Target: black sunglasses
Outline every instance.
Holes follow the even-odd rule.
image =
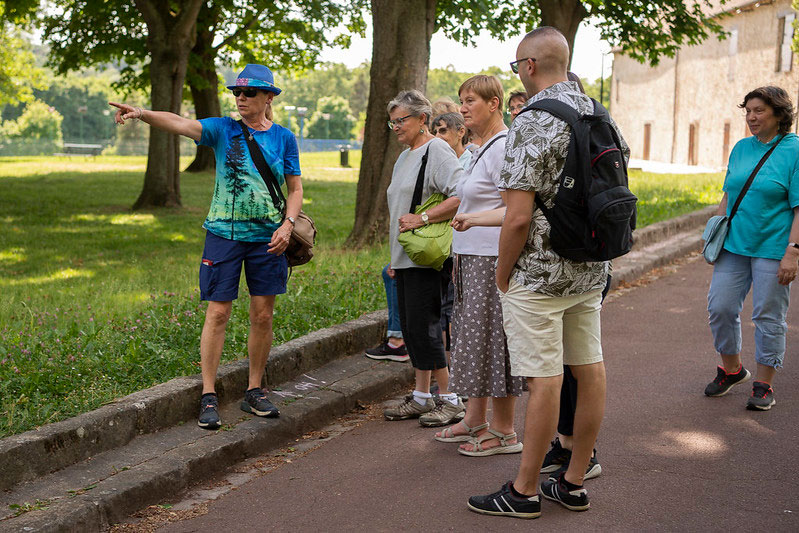
[[[256,96],[259,90],[256,89],[242,89],[236,88],[231,90],[234,97],[238,97],[242,94],[248,98],[252,98]]]
[[[520,59],[510,63],[510,65],[511,69],[514,74],[518,74],[519,70],[519,63],[524,61],[531,60],[535,63],[536,59],[531,57],[530,58],[526,58]]]

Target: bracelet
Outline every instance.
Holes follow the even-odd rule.
[[[143,108],[139,107],[136,107],[138,108],[134,108],[138,111],[138,116],[133,118],[137,119],[141,119],[143,116],[143,112],[144,112]]]

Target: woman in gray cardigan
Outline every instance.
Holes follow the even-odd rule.
[[[408,256],[398,241],[398,234],[430,224],[451,219],[457,211],[459,200],[455,195],[456,186],[463,172],[454,151],[446,142],[433,136],[428,130],[433,107],[420,91],[401,91],[388,105],[389,126],[395,133],[399,142],[408,146],[397,159],[387,193],[390,218],[391,274],[397,281],[401,328],[416,376],[415,390],[403,402],[385,409],[383,414],[387,420],[399,420],[418,417],[422,426],[439,426],[457,422],[463,417],[464,407],[457,395],[448,390],[449,375],[439,323],[441,310],[440,275],[437,270],[414,263]],[[448,199],[429,210],[417,215],[409,212],[417,179],[426,154],[421,205],[434,193],[442,193]],[[437,406],[429,392],[431,377],[438,383],[441,402]]]

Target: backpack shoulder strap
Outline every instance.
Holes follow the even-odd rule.
[[[535,109],[545,111],[558,118],[566,122],[573,127],[581,117],[581,115],[576,109],[565,103],[555,99],[542,99],[534,102],[524,109],[522,112]]]

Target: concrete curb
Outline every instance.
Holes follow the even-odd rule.
[[[27,481],[76,463],[101,452],[123,446],[137,436],[161,430],[189,420],[195,417],[202,384],[199,375],[177,378],[151,388],[131,394],[108,405],[73,418],[0,440],[0,490],[5,490],[20,482]],[[313,332],[274,348],[267,363],[267,375],[270,386],[287,381],[301,374],[342,356],[369,347],[379,340],[384,332],[387,320],[386,311],[378,311],[349,322]],[[246,359],[221,366],[218,373],[217,390],[222,401],[232,397],[239,397],[247,385],[248,365]]]
[[[372,401],[408,385],[412,380],[413,373],[410,365],[374,362],[358,354],[332,362],[315,373],[318,382],[328,384],[316,388],[309,394],[281,407],[281,418],[263,419],[248,417],[224,430],[208,432],[189,424],[163,431],[164,435],[147,443],[146,447],[158,447],[156,454],[127,469],[115,470],[101,479],[93,479],[88,489],[67,495],[59,482],[44,507],[0,522],[0,530],[51,532],[76,531],[101,531],[148,504],[173,497],[176,493],[196,483],[209,478],[244,459],[278,447],[353,410],[362,402]],[[87,480],[74,474],[66,476],[74,487],[86,486]],[[222,413],[224,418],[230,418],[230,411]],[[98,458],[99,463],[109,462]]]

